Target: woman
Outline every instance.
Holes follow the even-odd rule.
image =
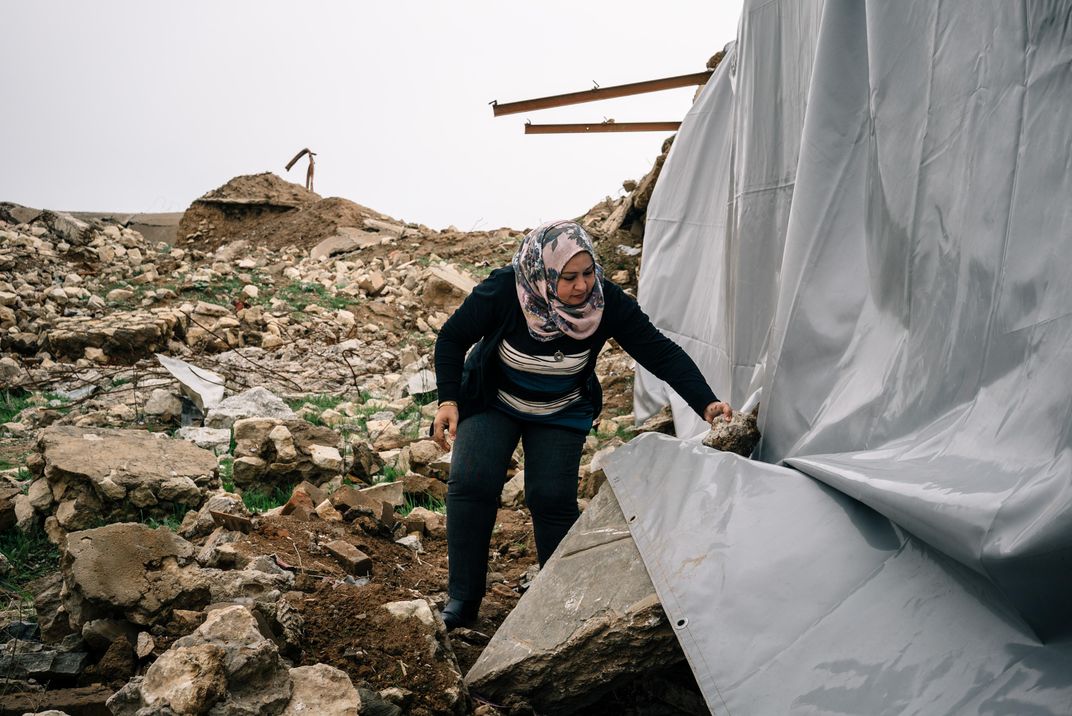
[[[448,629],[474,622],[485,591],[488,549],[508,465],[520,438],[525,449],[525,500],[531,512],[539,563],[545,563],[579,515],[576,497],[579,464],[585,439],[601,409],[602,393],[594,371],[600,348],[611,337],[645,368],[672,386],[706,421],[733,415],[730,406],[718,400],[691,359],[653,326],[634,300],[603,276],[588,234],[577,222],[561,221],[544,224],[526,235],[510,266],[496,270],[474,290],[440,330],[435,352],[439,407],[434,420],[434,439],[448,450],[447,433],[455,440],[447,496],[449,598],[442,615]]]

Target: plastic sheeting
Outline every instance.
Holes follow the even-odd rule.
[[[650,433],[617,450],[604,467],[656,589],[713,714],[845,714],[875,716],[890,714],[958,714],[1055,715],[1072,713],[1072,644],[1042,646],[985,579],[914,538],[868,507],[791,469],[759,463],[672,438]]]
[[[712,707],[747,713],[1072,713],[1067,647],[1072,635],[1072,313],[1072,282],[1061,280],[1072,232],[1072,2],[892,2],[759,0],[746,3],[736,44],[681,127],[650,204],[640,296],[645,311],[695,357],[718,394],[737,404],[761,390],[759,464],[710,454],[680,466],[729,486],[696,497],[691,483],[645,482],[677,476],[646,454],[668,460],[670,449],[639,441],[607,472],[623,506],[637,495],[634,533],[660,594],[682,603],[690,636],[682,641]],[[679,399],[647,375],[639,374],[637,418],[670,399],[681,436],[702,428]],[[721,555],[691,568],[661,531],[672,524],[680,541],[689,525]],[[813,528],[793,560],[769,561],[743,545],[785,542],[801,519]],[[813,516],[853,502],[862,501],[867,520],[815,520]],[[885,517],[898,546],[877,549],[870,535]],[[816,591],[811,564],[818,563],[838,589]],[[781,504],[779,491],[813,489],[794,506]],[[767,645],[739,664],[736,649],[755,640]],[[745,607],[767,614],[769,621],[729,618]],[[789,618],[802,609],[816,618],[806,630]],[[763,484],[762,500],[731,482]],[[733,535],[724,532],[726,509],[737,515]],[[955,614],[971,615],[971,628],[955,629]],[[828,611],[808,612],[811,599],[823,599]],[[835,654],[850,668],[834,677]],[[836,545],[859,551],[838,561]],[[726,579],[729,564],[746,579]],[[937,700],[937,688],[962,700]],[[770,584],[789,585],[790,600]],[[933,615],[912,604],[934,603]]]

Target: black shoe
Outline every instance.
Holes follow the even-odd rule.
[[[442,611],[442,618],[448,630],[472,625],[476,620],[481,600],[465,600],[449,598]]]

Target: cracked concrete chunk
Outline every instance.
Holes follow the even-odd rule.
[[[116,523],[99,528],[68,534],[62,565],[64,577],[63,603],[71,625],[77,627],[94,618],[120,616],[136,624],[148,624],[168,612],[175,604],[190,605],[207,603],[209,595],[208,581],[198,568],[181,566],[192,559],[194,547],[190,543],[163,527],[153,530],[141,523]]]
[[[668,666],[684,658],[609,485],[603,486],[465,677],[471,689],[499,702],[520,696],[540,712],[574,713],[599,700],[606,693],[641,674]]]

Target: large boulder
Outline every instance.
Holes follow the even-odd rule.
[[[70,626],[77,629],[90,620],[104,618],[121,618],[139,625],[147,625],[158,621],[174,608],[200,608],[211,600],[210,579],[193,564],[194,546],[164,527],[152,529],[141,523],[117,523],[94,529],[69,533],[61,565],[64,577],[62,600]]]
[[[197,508],[204,501],[203,490],[218,486],[217,461],[213,454],[189,442],[139,430],[119,430],[52,425],[41,434],[38,445],[51,495],[56,504],[55,515],[61,527],[69,531],[87,528],[105,521],[154,517],[169,517],[188,508]],[[37,502],[51,509],[51,501],[42,499]]]
[[[567,714],[581,711],[607,693],[643,673],[662,669],[684,658],[609,484],[598,493],[467,674],[466,681],[471,689],[497,702],[524,700],[539,712]]]

